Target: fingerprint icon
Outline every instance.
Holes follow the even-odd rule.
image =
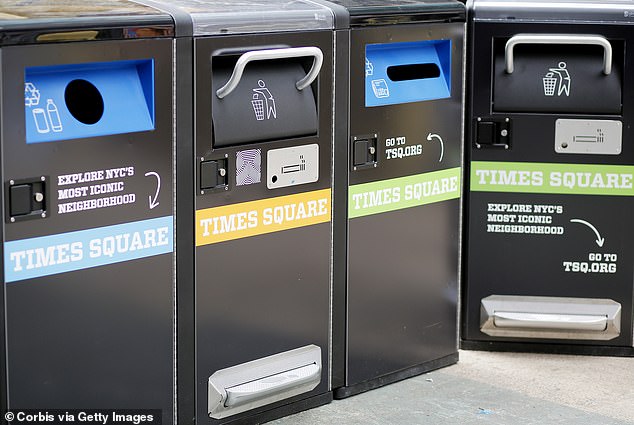
[[[253,184],[260,183],[261,179],[261,149],[254,149],[250,150],[238,151],[236,154],[236,184],[239,186],[249,185]]]

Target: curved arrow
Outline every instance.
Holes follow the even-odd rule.
[[[159,202],[157,201],[159,194],[161,186],[161,181],[160,176],[158,173],[154,172],[149,172],[145,173],[146,178],[147,177],[151,175],[155,176],[157,180],[157,187],[156,192],[153,199],[151,195],[149,197],[148,195],[149,203],[149,209],[153,209],[159,205]]]
[[[435,138],[439,140],[441,148],[440,158],[438,162],[442,162],[443,157],[444,153],[444,143],[441,137],[437,134],[435,134],[429,133],[426,140],[431,141]]]
[[[591,229],[593,230],[597,237],[597,240],[595,241],[599,247],[602,247],[605,241],[605,239],[601,237],[601,236],[598,230],[590,223],[586,221],[579,219],[571,219],[570,222],[573,223],[578,223],[583,224],[587,226]]]

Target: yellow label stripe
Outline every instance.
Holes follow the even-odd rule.
[[[196,211],[196,246],[201,246],[231,240],[270,233],[327,222],[331,220],[331,189],[325,189],[315,191],[236,204]]]

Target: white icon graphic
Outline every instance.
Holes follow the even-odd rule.
[[[45,108],[33,108],[32,113],[36,128],[36,131],[41,134],[45,134],[51,131],[56,132],[63,132],[63,127],[58,109],[52,98],[47,99]],[[33,83],[27,82],[25,85],[25,106],[31,108],[39,105],[41,98],[41,93]]]
[[[598,133],[594,136],[590,135],[577,135],[573,136],[573,142],[578,143],[605,143],[605,132],[599,128],[595,131]]]
[[[377,98],[386,98],[390,96],[389,89],[386,80],[382,79],[377,79],[379,80],[373,80],[371,81],[372,87],[374,94]]]
[[[588,227],[595,233],[596,237],[597,237],[595,241],[596,243],[599,247],[603,247],[605,240],[601,235],[596,227],[587,221],[580,219],[575,219],[577,218],[569,220],[572,223],[577,223],[582,224]]]
[[[373,74],[373,65],[366,57],[365,62],[365,75],[366,77],[374,75]]]
[[[47,103],[46,108],[50,124],[51,124],[51,129],[55,132],[59,132],[63,131],[63,126],[61,122],[57,106],[54,103],[52,99],[47,99]]]
[[[157,182],[157,188],[154,197],[151,195],[148,196],[149,206],[150,210],[153,209],[159,205],[160,203],[158,200],[159,194],[161,187],[161,180],[160,176],[157,172],[151,171],[146,173],[145,172],[145,177],[147,177],[152,176],[156,178]]]
[[[33,116],[35,121],[36,127],[37,132],[41,134],[45,134],[50,132],[50,128],[48,122],[45,110],[41,108],[34,108],[32,111]]]
[[[557,68],[549,68],[549,72],[543,77],[544,96],[554,96],[555,92],[560,97],[563,93],[566,96],[570,96],[571,77],[567,69],[566,70],[567,64],[564,62],[560,62]]]
[[[299,155],[299,162],[295,164],[290,165],[282,166],[281,171],[282,174],[286,174],[290,173],[301,172],[306,171],[306,160],[303,155]]]
[[[273,96],[266,86],[265,82],[259,79],[258,84],[259,88],[253,89],[252,105],[257,120],[262,121],[266,119],[276,119],[276,107],[275,100]]]
[[[444,142],[441,136],[430,132],[427,137],[427,140],[431,142],[435,139],[439,141],[441,148],[439,161],[437,162],[442,162],[444,154]]]
[[[25,106],[30,107],[38,105],[40,100],[40,94],[39,90],[35,86],[35,85],[29,82],[25,82]]]

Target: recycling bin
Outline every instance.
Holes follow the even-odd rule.
[[[480,1],[470,2],[468,71],[469,81],[466,124],[469,189],[466,199],[465,240],[462,346],[467,348],[589,354],[634,355],[632,335],[633,265],[634,246],[630,236],[634,230],[630,215],[633,208],[634,148],[626,142],[632,138],[632,77],[624,71],[634,58],[626,46],[633,42],[634,1],[585,2],[579,1],[542,2]]]
[[[3,284],[0,292],[1,388],[1,410],[87,409],[148,411],[163,424],[174,423],[174,276],[172,74],[173,23],[169,14],[120,0],[101,0],[96,2],[35,0],[29,2],[5,1],[0,5],[1,155],[3,220],[2,233]]]
[[[336,118],[347,124],[337,127],[335,146],[334,268],[333,335],[333,385],[335,398],[341,398],[457,362],[457,320],[461,175],[463,42],[465,27],[465,6],[458,1],[358,1],[336,0],[332,2],[345,7],[349,14],[349,30],[341,36],[345,49],[338,49],[338,54],[348,55],[349,68],[344,81],[337,82],[337,88],[348,100],[336,113]]]
[[[197,1],[163,1],[161,7],[172,14],[176,22],[177,52],[177,139],[177,175],[182,183],[177,192],[179,328],[178,351],[178,415],[180,424],[256,423],[331,401],[329,357],[330,347],[332,133],[333,121],[333,32],[335,17],[331,9],[311,1]],[[181,278],[181,273],[192,273],[192,279]],[[186,140],[194,140],[189,153]]]

